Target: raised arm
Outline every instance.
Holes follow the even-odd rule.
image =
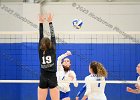
[[[62,64],[62,59],[63,59],[68,56],[72,55],[70,51],[67,51],[67,52],[59,56],[57,62],[57,70],[60,71],[64,70],[62,65],[61,62]]]
[[[58,80],[62,80],[62,79],[64,76],[63,77],[64,69],[62,65],[62,59],[72,54],[70,53],[72,52],[68,51],[67,52],[58,57],[57,62],[57,78]]]
[[[43,23],[40,23],[39,26],[39,44],[41,40],[44,36],[43,35]]]
[[[39,18],[39,44],[41,40],[44,36],[43,33],[43,23],[45,22],[46,18],[42,15],[40,15]]]
[[[51,13],[47,14],[47,20],[49,24],[51,36],[52,47],[55,49],[56,49],[56,41],[55,37],[54,28],[52,22],[53,17]]]

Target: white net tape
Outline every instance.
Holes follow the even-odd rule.
[[[116,84],[136,84],[136,83],[140,84],[140,80],[139,82],[137,81],[121,80],[108,80],[106,81],[87,81],[90,82],[105,83]],[[0,83],[22,83],[20,84],[25,83],[39,83],[39,80],[0,80]],[[75,83],[76,82],[80,83],[84,83],[86,82],[82,80],[79,80],[75,81],[60,81],[58,82],[65,83]]]

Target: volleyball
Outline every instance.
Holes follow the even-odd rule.
[[[80,19],[74,19],[72,23],[73,25],[76,29],[80,29],[82,27],[83,23],[84,22]]]

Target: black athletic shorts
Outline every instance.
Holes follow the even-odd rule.
[[[45,74],[41,74],[40,77],[39,87],[43,89],[47,88],[51,88],[49,89],[54,88],[59,84],[57,84],[57,80],[56,73],[46,73],[48,74],[43,75]]]

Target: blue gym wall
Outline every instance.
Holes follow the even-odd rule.
[[[110,44],[95,43],[91,44],[91,43],[87,44],[81,43],[67,44],[61,43],[57,44],[57,57],[68,50],[69,50],[74,54],[70,57],[72,64],[72,69],[76,72],[78,81],[79,80],[84,80],[84,77],[88,75],[89,74],[88,70],[88,66],[90,62],[94,60],[99,61],[104,64],[104,65],[108,71],[108,76],[107,80],[136,80],[137,76],[136,71],[136,65],[139,63],[140,59],[140,44],[114,44],[108,43]],[[37,46],[39,45],[36,43],[0,43],[0,79],[3,80],[13,80],[17,79],[28,80],[34,80],[39,79],[39,64]],[[37,88],[38,84],[0,84],[0,100],[37,100]],[[126,86],[129,86],[134,87],[134,85],[124,84],[107,84],[105,92],[107,96],[108,100],[138,100],[140,99],[140,95],[131,94],[126,92]],[[74,100],[75,97],[78,91],[83,85],[84,84],[79,84],[78,88],[74,88],[72,84],[71,87],[71,99]],[[48,96],[47,100],[50,100]]]

